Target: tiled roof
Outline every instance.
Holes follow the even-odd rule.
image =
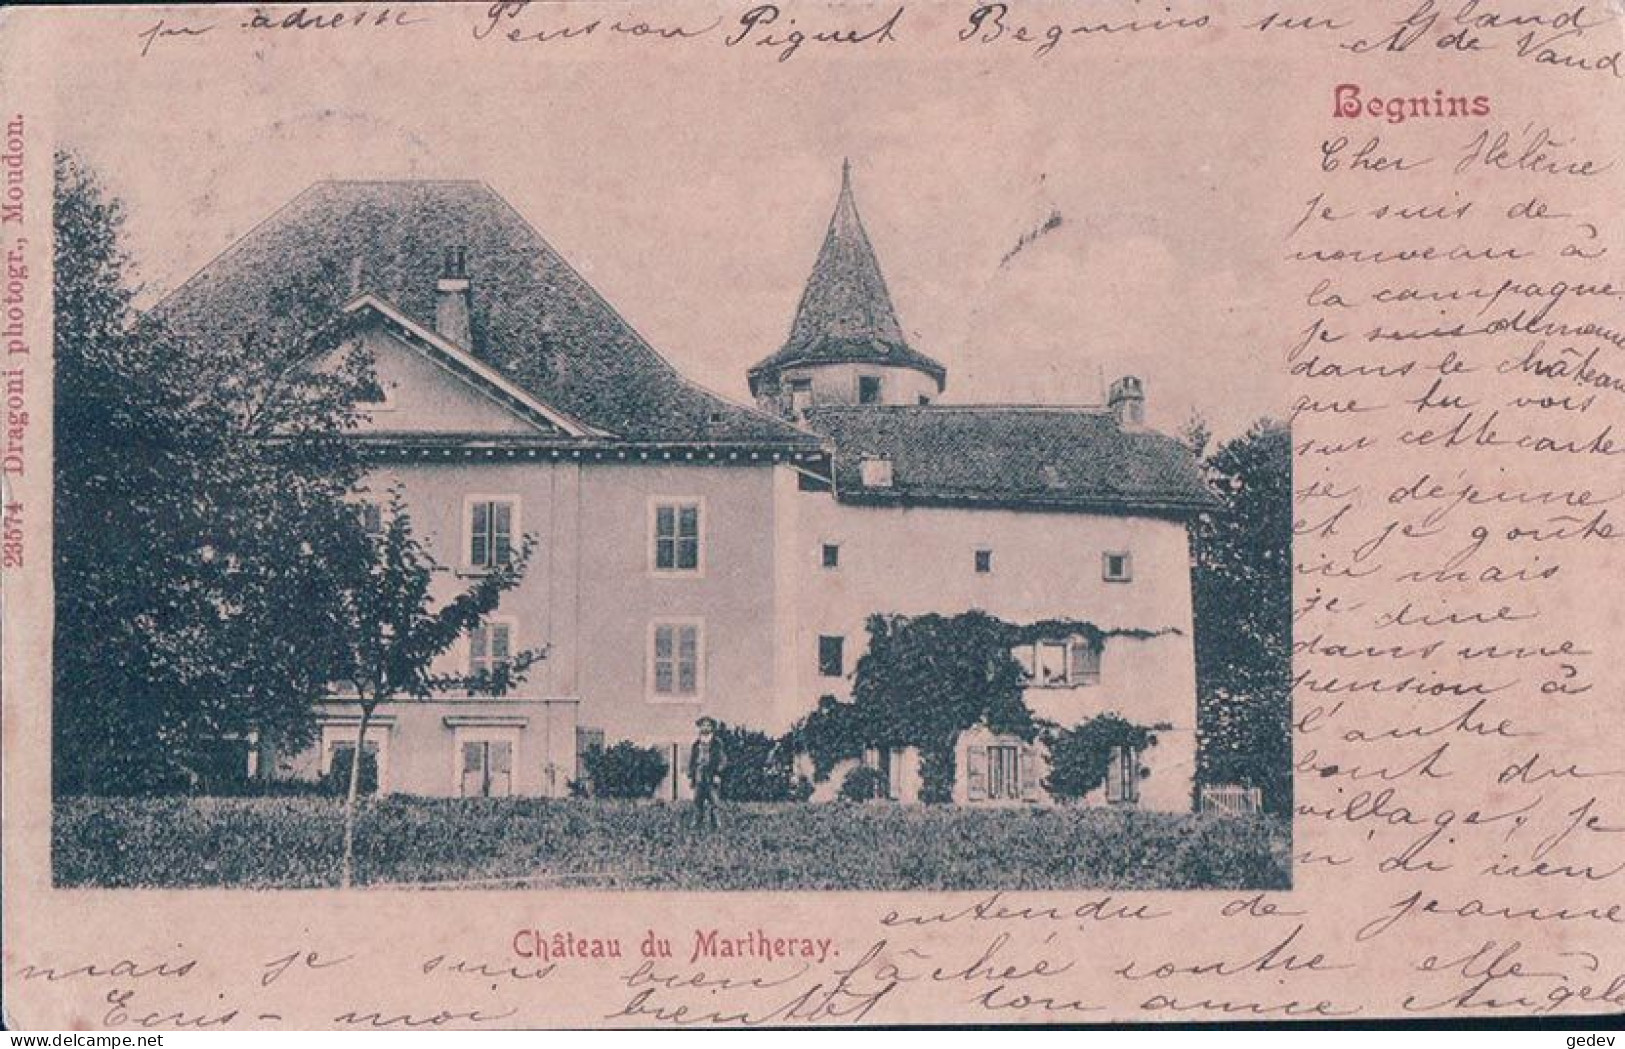
[[[780,350],[759,362],[748,372],[751,388],[754,394],[761,376],[795,364],[861,362],[911,367],[931,375],[941,388],[946,374],[942,365],[909,346],[904,336],[872,246],[857,211],[848,167],[844,165],[841,190],[826,236],[798,306],[788,340]]]
[[[258,226],[154,308],[179,333],[201,337],[233,337],[252,330],[267,308],[273,287],[332,268],[346,284],[343,294],[378,294],[421,325],[434,327],[436,282],[446,248],[464,247],[472,286],[472,353],[541,401],[623,441],[817,448],[816,438],[761,412],[726,401],[683,378],[502,198],[481,181],[326,181],[312,186]]]
[[[1209,505],[1213,499],[1189,450],[1171,436],[1121,427],[1109,410],[1100,408],[935,405],[929,406],[821,406],[807,410],[807,425],[833,442],[835,489],[841,501],[863,503],[944,503],[1185,515]],[[890,459],[893,480],[889,487],[863,485],[861,463],[866,458]]]

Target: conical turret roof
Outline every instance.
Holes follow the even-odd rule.
[[[915,368],[932,376],[940,388],[946,379],[944,366],[908,346],[872,245],[862,223],[853,194],[849,163],[843,163],[841,188],[826,235],[800,300],[786,345],[750,369],[749,378],[753,393],[762,375],[800,364],[863,362]]]

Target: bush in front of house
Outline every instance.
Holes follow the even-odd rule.
[[[867,766],[859,765],[848,772],[839,789],[840,800],[863,802],[879,799],[886,796],[886,780],[880,770]]]
[[[669,765],[658,747],[642,747],[628,741],[621,741],[607,748],[592,747],[584,756],[593,797],[627,799],[644,799],[653,797],[668,772]]]
[[[1070,729],[1055,730],[1048,735],[1051,771],[1044,781],[1044,788],[1057,800],[1077,800],[1098,789],[1106,782],[1112,750],[1122,747],[1138,755],[1156,744],[1156,738],[1149,729],[1132,723],[1114,713],[1107,713],[1087,720]],[[1145,775],[1143,767],[1136,774]]]
[[[723,800],[734,802],[778,802],[807,800],[799,794],[799,784],[794,772],[792,747],[786,742],[750,728],[723,723],[717,726],[716,733],[726,759],[721,778],[720,795]]]

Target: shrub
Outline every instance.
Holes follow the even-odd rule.
[[[721,724],[717,728],[717,737],[722,746],[726,761],[721,777],[720,796],[727,801],[750,802],[779,802],[802,799],[795,798],[796,778],[793,770],[791,748],[784,742],[752,729]]]
[[[850,770],[844,779],[839,790],[839,799],[850,801],[870,801],[885,797],[887,784],[885,778],[879,770],[871,767],[860,765]]]
[[[855,704],[838,701],[832,695],[821,698],[816,709],[800,721],[791,731],[789,738],[794,748],[808,755],[813,761],[814,778],[818,783],[828,779],[836,765],[842,761],[861,757],[868,743],[869,730]]]
[[[1116,714],[1109,713],[1084,721],[1074,728],[1055,731],[1049,738],[1051,772],[1044,782],[1045,789],[1057,799],[1076,800],[1101,787],[1106,781],[1111,753],[1116,748],[1123,747],[1139,753],[1156,744],[1156,738],[1147,728],[1130,723]],[[1137,773],[1145,775],[1143,767]]]
[[[628,741],[621,741],[608,748],[592,747],[586,753],[587,774],[594,796],[606,798],[639,799],[652,797],[667,774],[668,764],[658,747],[641,747]]]

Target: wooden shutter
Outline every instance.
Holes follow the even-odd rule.
[[[1025,801],[1037,801],[1039,797],[1039,766],[1040,758],[1038,748],[1032,745],[1021,746],[1019,754],[1020,768],[1021,799]]]
[[[988,748],[984,746],[972,745],[966,750],[966,774],[967,796],[970,801],[986,800],[987,795],[987,782]]]
[[[512,795],[512,743],[505,741],[494,741],[489,744],[489,797],[505,797]]]
[[[1087,638],[1072,638],[1069,644],[1069,681],[1073,686],[1098,684],[1100,679],[1101,650]]]
[[[696,570],[698,566],[699,536],[699,507],[691,505],[680,507],[678,511],[676,569],[689,571]]]
[[[483,779],[485,760],[485,752],[482,744],[475,742],[463,742],[462,747],[462,769],[460,781],[461,794],[466,797],[480,796],[483,792]]]
[[[692,695],[698,692],[699,635],[698,628],[693,626],[681,626],[675,629],[678,636],[676,693],[683,695]]]
[[[1122,771],[1124,759],[1123,747],[1112,747],[1109,753],[1105,788],[1106,800],[1110,803],[1117,803],[1126,800],[1123,787],[1124,783]]]
[[[676,542],[677,532],[675,507],[668,505],[661,505],[656,508],[655,566],[660,570],[670,570],[676,568]]]
[[[491,547],[493,564],[506,565],[512,561],[512,504],[505,502],[492,503],[491,515],[492,527]]]
[[[472,507],[470,527],[469,561],[474,566],[487,566],[490,562],[490,512],[491,504],[484,502],[475,502]]]

